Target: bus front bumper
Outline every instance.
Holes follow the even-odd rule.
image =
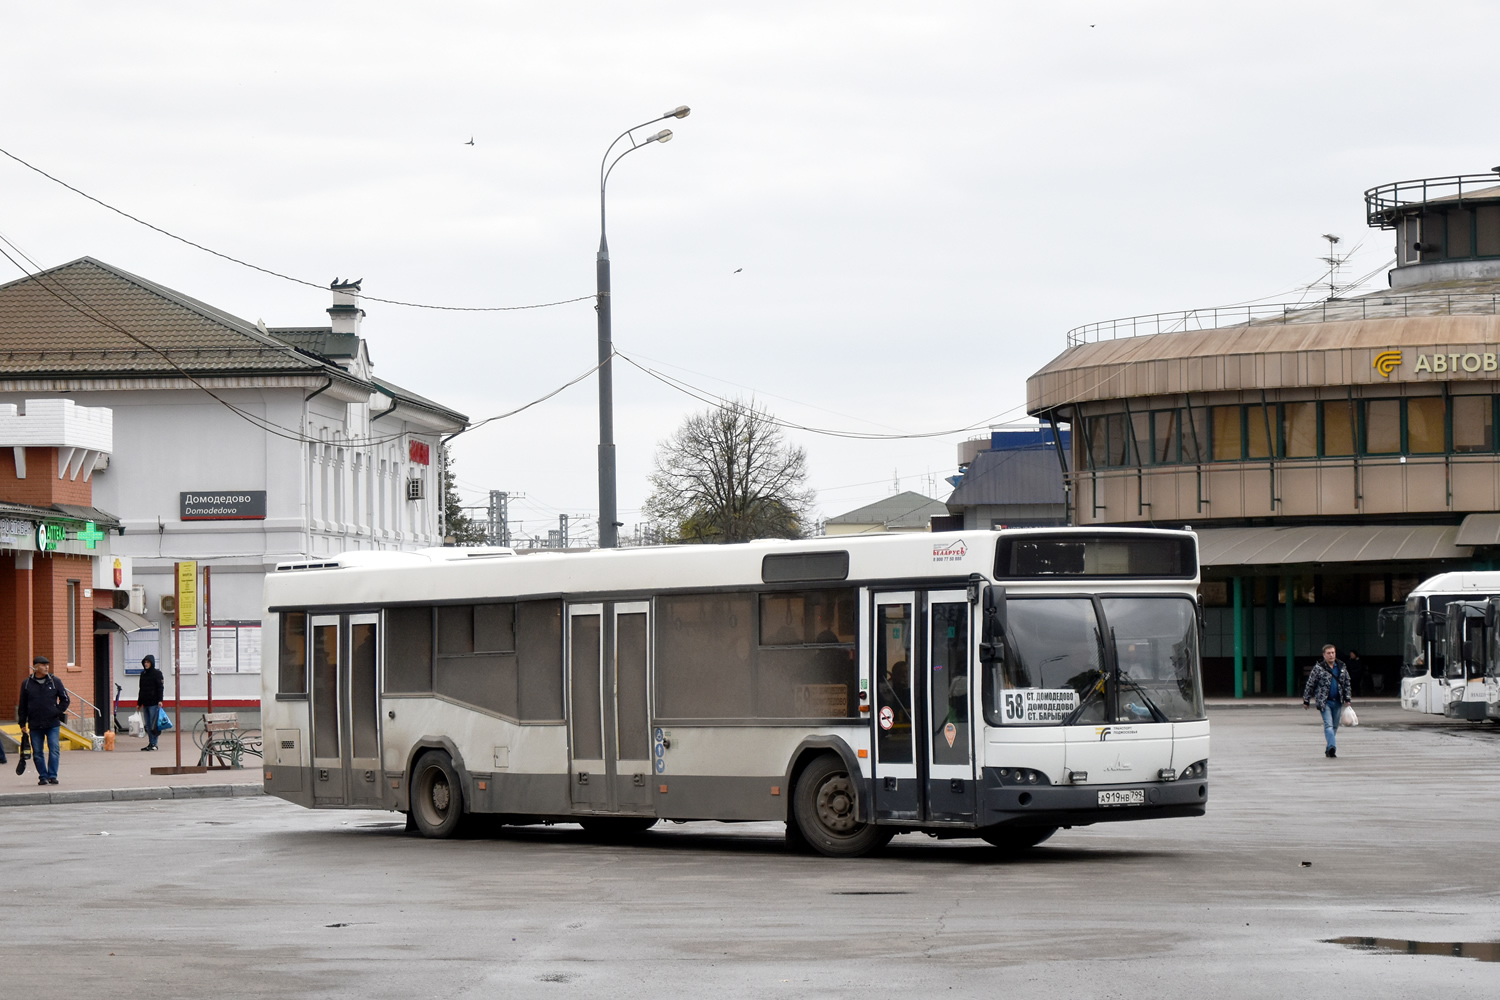
[[[1444,709],[1445,717],[1461,720],[1472,721],[1484,721],[1487,714],[1487,703],[1479,701],[1458,701],[1449,703]]]
[[[980,826],[1078,826],[1104,822],[1205,815],[1208,797],[1208,778],[1119,785],[1028,785],[1002,784],[994,768],[985,768],[985,777],[980,788]],[[1102,804],[1111,801],[1132,800],[1137,798],[1141,801],[1118,805]]]

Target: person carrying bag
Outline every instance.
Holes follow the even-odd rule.
[[[1352,688],[1349,671],[1345,664],[1337,659],[1335,646],[1329,644],[1323,648],[1321,660],[1315,663],[1309,675],[1304,691],[1304,709],[1314,702],[1323,718],[1326,745],[1325,757],[1336,758],[1336,733],[1339,726],[1345,724],[1343,714],[1346,710],[1352,717]]]

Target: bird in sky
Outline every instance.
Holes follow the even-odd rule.
[[[474,138],[471,135],[471,139],[465,144],[470,146],[474,146],[475,144]]]
[[[739,273],[743,271],[743,270],[742,266],[741,268],[737,268],[733,273]]]

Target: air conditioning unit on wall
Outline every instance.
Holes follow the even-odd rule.
[[[419,478],[408,478],[406,486],[406,498],[410,501],[420,500],[424,498],[424,481]]]

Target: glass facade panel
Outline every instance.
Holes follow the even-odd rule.
[[[1100,416],[1088,417],[1087,426],[1087,434],[1090,462],[1094,468],[1108,467],[1108,434],[1107,417]]]
[[[1195,463],[1208,460],[1210,442],[1208,412],[1207,408],[1194,408],[1188,411],[1190,420],[1182,428],[1182,457],[1184,462]]]
[[[1259,405],[1245,406],[1247,458],[1271,458],[1270,437],[1272,412],[1266,407]]]
[[[1401,451],[1400,418],[1400,399],[1366,401],[1364,405],[1364,452],[1368,454],[1395,454]]]
[[[1159,464],[1174,464],[1179,461],[1180,411],[1176,410],[1155,411],[1152,415],[1152,462]]]
[[[1282,434],[1283,454],[1287,457],[1315,457],[1317,453],[1317,404],[1313,402],[1285,403],[1282,408]]]
[[[1414,454],[1440,454],[1446,451],[1445,420],[1445,400],[1441,397],[1421,397],[1407,400],[1407,426],[1408,452]]]
[[[1351,456],[1355,453],[1354,434],[1353,404],[1348,401],[1328,401],[1321,403],[1323,422],[1323,446],[1322,455],[1327,456]]]
[[[1241,409],[1237,406],[1217,406],[1212,408],[1212,459],[1217,460],[1226,460],[1242,458],[1241,419]]]
[[[1452,399],[1453,415],[1453,451],[1458,452],[1484,452],[1493,450],[1493,411],[1492,398],[1488,396],[1459,396]]]
[[[1131,413],[1132,438],[1129,443],[1130,455],[1126,460],[1127,464],[1133,464],[1139,461],[1150,462],[1151,442],[1150,413]]]
[[[1112,466],[1122,466],[1129,463],[1128,435],[1126,429],[1125,418],[1123,414],[1114,414],[1106,418],[1108,447],[1106,464]]]

